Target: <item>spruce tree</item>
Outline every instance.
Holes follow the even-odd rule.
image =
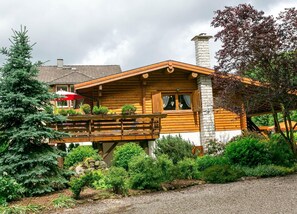
[[[53,122],[61,120],[62,118],[53,114],[52,107],[50,101],[56,96],[48,91],[48,86],[44,83],[37,81],[39,63],[31,63],[31,57],[32,47],[25,27],[21,27],[21,31],[13,31],[10,48],[1,48],[1,53],[6,56],[6,60],[1,70],[0,93],[0,175],[6,173],[14,178],[26,188],[26,195],[36,195],[54,191],[56,189],[63,187],[67,181],[62,175],[62,171],[58,168],[57,161],[58,154],[54,148],[50,147],[47,143],[49,138],[58,139],[64,135],[52,129],[48,125]]]

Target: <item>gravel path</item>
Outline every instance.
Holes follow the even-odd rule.
[[[120,199],[108,199],[85,205],[72,209],[64,210],[64,213],[86,214],[109,213],[139,213],[144,214],[148,213],[152,214],[179,213],[196,213],[200,214],[205,213],[209,214],[238,213],[287,213],[297,213],[297,174],[288,176],[264,179],[250,180],[226,184],[206,184],[192,187],[177,191],[160,192],[148,194],[140,196],[128,197]]]

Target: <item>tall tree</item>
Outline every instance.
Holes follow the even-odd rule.
[[[284,138],[294,153],[297,155],[296,145],[294,141],[290,112],[291,109],[296,108],[297,100],[297,59],[297,10],[293,8],[286,9],[275,18],[272,16],[266,16],[263,11],[259,11],[249,4],[241,4],[234,7],[225,7],[225,9],[216,11],[212,24],[215,28],[220,28],[219,32],[215,35],[215,40],[222,40],[222,49],[217,52],[217,56],[219,63],[217,69],[217,75],[225,75],[225,78],[216,78],[216,81],[222,81],[229,82],[222,89],[223,93],[227,94],[236,88],[236,93],[242,93],[247,111],[263,104],[268,104],[273,115],[275,123]],[[261,83],[257,87],[249,88],[240,81],[231,73],[244,77],[249,77]],[[282,112],[283,120],[287,126],[284,132],[279,129],[279,119],[277,113],[278,109]]]
[[[57,165],[57,152],[47,144],[49,138],[60,138],[63,134],[56,131],[47,126],[49,124],[53,122],[59,121],[63,118],[54,115],[50,101],[54,98],[53,94],[49,93],[47,85],[36,80],[38,73],[38,67],[39,63],[31,63],[31,56],[32,46],[30,43],[26,28],[21,27],[21,31],[13,31],[14,34],[11,40],[11,46],[8,48],[2,48],[0,52],[6,56],[6,61],[1,69],[0,92],[0,149],[0,175],[6,172],[26,188],[26,195],[32,195],[41,194],[52,191],[57,188],[63,187],[66,181]]]

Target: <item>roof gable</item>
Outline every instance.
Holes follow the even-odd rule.
[[[92,87],[103,84],[119,80],[135,76],[147,73],[165,68],[170,69],[178,68],[186,71],[191,72],[207,75],[213,74],[214,70],[190,64],[175,61],[170,60],[166,61],[165,61],[154,64],[149,65],[134,69],[130,70],[120,73],[100,78],[86,82],[75,84],[75,89],[80,89]]]

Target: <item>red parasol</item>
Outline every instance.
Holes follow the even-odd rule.
[[[60,90],[55,93],[60,96],[62,97],[60,97],[55,99],[55,101],[73,100],[77,100],[82,99],[84,98],[82,96],[77,94],[73,92],[69,92],[62,90]]]

